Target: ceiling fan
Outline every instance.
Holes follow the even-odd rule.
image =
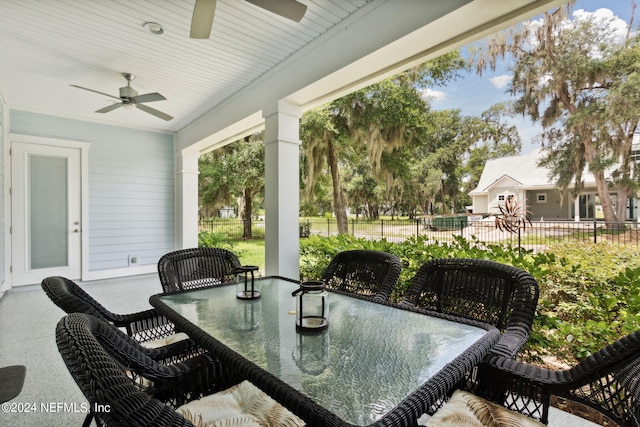
[[[106,113],[121,107],[128,108],[136,108],[166,121],[172,120],[174,117],[155,109],[144,105],[144,103],[157,101],[166,100],[164,96],[157,92],[139,95],[137,91],[131,87],[131,81],[136,77],[132,74],[128,73],[122,73],[123,77],[127,80],[127,86],[119,88],[119,92],[120,96],[118,97],[95,90],[76,85],[71,86],[96,93],[113,98],[117,99],[122,102],[112,104],[94,112],[99,113]]]
[[[210,35],[214,17],[216,5],[216,0],[196,0],[193,13],[190,34],[190,38],[199,39],[208,39]],[[271,12],[296,22],[300,22],[306,12],[307,6],[295,0],[246,0],[246,1]]]

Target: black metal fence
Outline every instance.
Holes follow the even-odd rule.
[[[480,241],[490,243],[505,243],[520,247],[542,251],[546,245],[568,241],[597,243],[605,241],[614,244],[639,246],[640,234],[640,223],[634,221],[617,224],[606,223],[602,221],[535,221],[515,233],[498,230],[493,220],[462,216],[445,218],[402,220],[363,220],[349,219],[348,233],[358,237],[369,239],[385,239],[389,241],[400,242],[412,237],[422,236],[435,241],[449,241],[459,236],[469,239],[476,238]],[[209,231],[224,234],[226,238],[235,239],[248,238],[243,221],[239,220],[221,219],[200,221],[200,231]],[[327,236],[339,234],[336,219],[331,219],[305,219],[300,221],[300,236],[318,235]],[[253,220],[251,226],[251,238],[264,238],[264,221]]]

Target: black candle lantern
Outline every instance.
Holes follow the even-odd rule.
[[[297,297],[296,302],[296,329],[299,331],[305,331],[309,332],[320,331],[327,329],[329,325],[328,318],[329,307],[327,301],[328,293],[325,288],[325,283],[321,281],[309,281],[300,284],[300,288],[293,292],[292,296]]]
[[[242,266],[234,270],[234,273],[238,274],[238,278],[236,286],[236,297],[239,299],[250,300],[260,298],[261,294],[261,286],[260,273],[258,272],[259,266]]]

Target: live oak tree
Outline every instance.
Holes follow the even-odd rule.
[[[425,142],[409,151],[405,164],[408,174],[405,178],[409,185],[405,184],[424,214],[448,214],[462,211],[469,202],[467,193],[476,187],[485,163],[491,158],[517,154],[521,147],[521,140],[515,126],[508,124],[506,120],[510,113],[507,105],[497,104],[482,113],[480,117],[461,115],[459,110],[444,110],[438,111],[430,110],[426,115],[426,120],[429,124],[425,130]]]
[[[339,234],[349,231],[346,213],[346,203],[341,183],[338,157],[341,146],[338,142],[343,137],[338,131],[333,120],[335,111],[330,105],[315,109],[304,114],[301,121],[302,156],[301,163],[303,174],[303,195],[306,200],[312,199],[318,177],[327,170],[324,167],[327,163],[332,182],[334,210],[337,220]]]
[[[318,176],[328,171],[332,179],[334,202],[334,210],[337,220],[339,233],[346,233],[348,229],[346,211],[347,203],[341,179],[341,167],[347,163],[349,153],[360,152],[357,165],[368,165],[369,177],[378,182],[377,191],[384,190],[384,198],[393,204],[402,199],[404,180],[400,179],[407,166],[398,160],[407,147],[424,140],[425,117],[428,110],[427,102],[423,98],[419,88],[429,84],[443,83],[455,77],[464,64],[457,52],[452,52],[399,75],[348,95],[316,110],[304,114],[301,122],[303,181],[306,198],[312,197]],[[363,193],[364,188],[351,186],[350,193],[358,199]],[[349,149],[357,146],[366,147],[365,152]]]
[[[263,134],[259,133],[248,137],[206,154],[199,159],[199,192],[201,206],[218,206],[231,202],[234,198],[238,206],[238,213],[244,224],[243,237],[248,238],[252,237],[252,215],[254,199],[264,191],[264,151]]]
[[[535,20],[493,37],[476,62],[478,72],[482,72],[487,66],[495,69],[498,59],[511,55],[515,62],[510,90],[516,98],[515,110],[542,124],[544,131],[541,138],[546,153],[542,164],[550,169],[559,187],[564,190],[575,182],[573,193],[576,197],[583,188],[584,180],[583,174],[587,168],[593,174],[606,223],[611,224],[625,222],[627,198],[637,192],[638,180],[633,173],[632,140],[640,115],[640,49],[637,36],[629,29],[616,32],[616,20],[612,17],[597,20],[595,15],[582,12],[569,19],[570,7],[543,14],[542,19]]]

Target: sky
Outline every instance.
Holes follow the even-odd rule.
[[[516,100],[505,92],[511,76],[508,63],[500,63],[495,72],[485,71],[481,77],[470,73],[445,86],[431,88],[425,95],[430,99],[432,109],[436,110],[449,109],[460,109],[462,115],[478,116],[492,105],[500,102]],[[572,13],[583,13],[612,14],[620,20],[616,26],[624,32],[631,16],[631,0],[576,0]],[[541,128],[526,118],[521,117],[508,120],[516,125],[522,140],[522,153],[524,154],[539,146],[534,141],[535,136],[541,132]],[[640,16],[640,12],[635,11],[634,28],[638,27]]]

